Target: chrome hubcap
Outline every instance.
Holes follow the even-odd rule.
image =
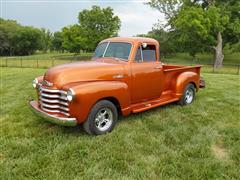
[[[95,124],[98,130],[102,131],[106,131],[107,129],[111,127],[113,120],[113,115],[112,111],[108,108],[104,108],[100,109],[96,115],[95,120]]]
[[[192,89],[189,89],[186,91],[185,100],[187,104],[191,103],[193,99],[193,95],[194,93]]]

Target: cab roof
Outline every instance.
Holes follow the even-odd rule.
[[[101,40],[101,44],[103,42],[109,42],[107,41],[116,42],[123,42],[138,43],[144,43],[142,42],[151,43],[158,44],[158,40],[157,42],[155,39],[143,37],[112,37],[114,38],[109,38],[102,41]]]

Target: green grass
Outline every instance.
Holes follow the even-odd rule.
[[[19,59],[28,60],[43,60],[60,59],[58,60],[62,59],[73,60],[77,60],[82,57],[90,56],[93,54],[91,53],[82,53],[78,54],[70,53],[51,52],[47,53],[37,53],[32,55],[22,56],[0,56],[0,59],[5,59],[7,58],[11,60],[21,60]]]
[[[37,97],[31,85],[32,78],[43,74],[46,70],[26,68],[1,68],[1,86],[0,149],[0,179],[100,179],[227,179],[238,179],[240,170],[240,113],[240,80],[238,75],[218,74],[204,74],[207,85],[206,89],[200,91],[193,104],[184,107],[174,104],[161,107],[142,113],[121,118],[112,133],[96,137],[85,134],[81,127],[68,128],[55,125],[42,121],[31,112],[28,106],[28,100]]]
[[[35,60],[33,61],[40,60],[63,60],[67,61],[78,60],[86,60],[92,57],[92,53],[82,53],[80,54],[68,53],[50,52],[52,53],[41,54],[37,54],[26,56],[18,56],[4,57],[0,57],[0,60],[3,61],[3,65],[7,58],[10,61],[15,61],[19,63],[17,64],[20,64],[20,60],[26,61],[27,60]],[[162,61],[164,62],[179,63],[188,63],[211,64],[213,63],[213,56],[214,55],[205,53],[199,54],[198,53],[195,60],[191,59],[193,58],[187,53],[175,53],[177,54],[166,56],[167,57],[162,57]],[[233,53],[231,54],[226,54],[224,58],[224,63],[227,64],[240,64],[240,53]]]
[[[196,59],[192,60],[194,59],[186,53],[177,53],[175,54],[170,56],[162,57],[162,61],[174,63],[183,63],[192,64],[190,63],[196,64],[194,63],[201,64],[213,64],[213,58],[214,60],[213,54],[209,54],[205,53],[200,54],[200,53],[196,55]],[[229,54],[224,55],[224,59],[223,64],[240,64],[240,51],[239,53],[235,53]]]
[[[48,68],[60,64],[69,63],[69,62],[91,60],[91,53],[74,54],[72,53],[49,53],[47,54],[39,54],[28,56],[22,56],[4,57],[0,57],[0,67],[17,67],[44,68]],[[198,54],[197,57],[198,60],[193,61],[189,55],[185,53],[177,53],[177,54],[163,58],[162,59],[163,63],[174,64],[190,65],[199,64],[203,64],[202,72],[213,72],[213,68],[212,64],[212,55],[208,54]],[[240,74],[240,53],[235,53],[230,55],[226,55],[224,60],[224,64],[223,68],[217,69],[213,73]]]
[[[54,52],[56,53],[37,54],[26,56],[20,56],[4,57],[0,57],[0,66],[5,67],[22,67],[41,68],[47,68],[51,67],[55,65],[67,63],[74,61],[80,61],[87,60],[91,59],[92,54],[90,53],[83,53],[79,54],[69,53],[60,53]]]

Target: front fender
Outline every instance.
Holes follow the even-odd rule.
[[[198,73],[194,72],[184,72],[180,74],[179,74],[176,80],[176,96],[180,98],[182,96],[184,89],[187,85],[187,84],[192,83],[195,85],[197,92],[199,88],[199,85],[200,77]]]
[[[123,82],[113,81],[97,81],[93,82],[86,82],[75,85],[71,87],[74,91],[76,93],[76,97],[74,101],[70,103],[70,114],[78,119],[78,123],[81,123],[85,121],[91,109],[97,101],[101,100],[99,99],[109,98],[109,97],[117,99],[120,105],[121,111],[124,111],[123,114],[126,114],[129,108],[130,104],[130,97],[129,90],[127,84]]]

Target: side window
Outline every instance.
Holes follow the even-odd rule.
[[[156,49],[155,45],[147,45],[147,46],[146,48],[142,48],[143,60],[144,62],[155,61],[156,61]]]
[[[154,45],[147,45],[147,47],[143,48],[142,46],[138,48],[138,49],[135,56],[135,61],[138,62],[149,62],[156,61],[156,46]]]

